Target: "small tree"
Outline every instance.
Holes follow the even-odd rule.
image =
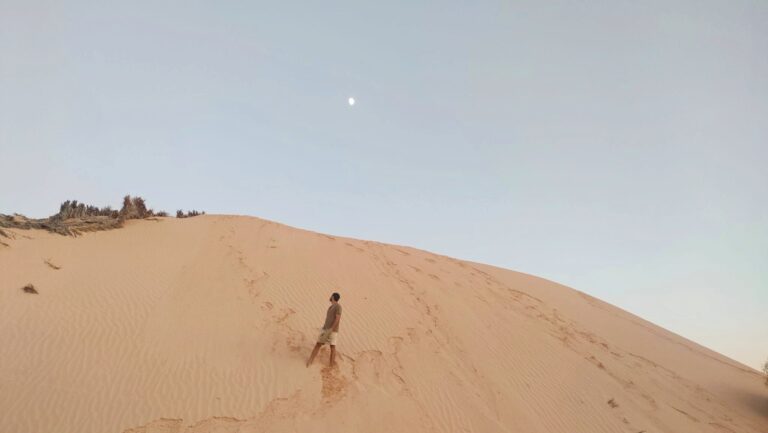
[[[766,381],[765,383],[767,387],[768,385],[768,362],[767,360],[764,366],[763,365],[763,370],[766,375]]]
[[[153,215],[153,211],[151,209],[147,209],[145,201],[142,197],[132,197],[128,195],[124,197],[122,208],[119,213],[120,218],[123,220],[148,218]]]
[[[146,218],[149,214],[145,201],[142,197],[135,197],[131,200],[133,201],[134,209],[136,208],[137,218],[141,219],[142,218]]]

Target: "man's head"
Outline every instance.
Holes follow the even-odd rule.
[[[338,301],[340,298],[340,294],[336,292],[334,292],[331,296],[329,300],[332,302],[338,302]]]

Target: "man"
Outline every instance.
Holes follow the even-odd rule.
[[[343,307],[338,302],[340,298],[339,293],[333,293],[330,298],[331,305],[327,311],[326,319],[315,346],[307,362],[307,368],[311,365],[314,359],[322,346],[327,343],[330,344],[330,365],[332,368],[335,364],[335,348],[338,336],[339,324]]]

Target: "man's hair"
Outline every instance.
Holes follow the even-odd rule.
[[[340,294],[336,292],[335,291],[332,295],[332,299],[336,301],[338,301],[340,298]]]

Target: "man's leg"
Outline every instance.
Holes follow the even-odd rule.
[[[322,347],[322,343],[317,342],[307,362],[306,366],[308,367],[311,365],[320,349]]]
[[[336,352],[335,345],[330,345],[330,351],[331,349],[330,356],[330,366],[333,367],[335,366],[335,356]]]

